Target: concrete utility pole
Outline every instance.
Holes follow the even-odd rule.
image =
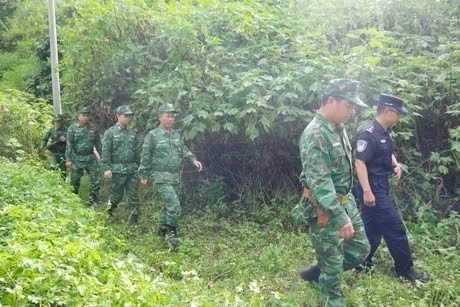
[[[53,101],[54,111],[55,115],[62,114],[60,96],[60,86],[59,77],[58,60],[57,41],[56,28],[55,9],[55,5],[54,0],[48,0],[48,10],[49,28],[50,44],[51,66],[52,83]]]

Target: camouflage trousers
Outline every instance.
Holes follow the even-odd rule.
[[[180,201],[178,196],[179,192],[179,184],[169,183],[155,183],[156,188],[163,206],[162,211],[160,217],[160,229],[174,230],[178,228],[181,211]]]
[[[129,217],[129,222],[137,222],[139,214],[139,206],[138,191],[139,181],[137,173],[125,174],[113,173],[110,184],[110,193],[109,200],[111,204],[112,208],[116,208],[121,201],[124,195],[125,191],[127,196]]]
[[[96,159],[94,159],[79,165],[78,163],[72,165],[71,176],[71,184],[73,187],[75,194],[78,194],[81,178],[84,174],[84,170],[89,174],[90,178],[90,192],[89,199],[90,203],[96,203],[98,199],[101,178],[100,169],[99,165]]]
[[[353,196],[343,205],[353,225],[355,233],[351,239],[345,240],[339,236],[339,231],[330,226],[330,222],[325,226],[321,226],[316,223],[316,219],[311,219],[310,223],[311,229],[311,241],[316,253],[316,256],[321,272],[319,279],[321,298],[326,306],[346,306],[345,300],[341,285],[344,271],[352,269],[363,262],[369,253],[370,248],[368,240],[365,233],[363,222],[359,213]]]
[[[67,169],[65,165],[66,160],[65,159],[65,154],[63,153],[54,153],[49,156],[49,162],[51,171],[52,170],[57,170],[59,169],[61,173],[61,176],[64,180],[66,177],[67,173]]]

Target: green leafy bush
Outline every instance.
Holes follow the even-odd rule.
[[[36,98],[29,94],[14,90],[0,92],[0,121],[3,123],[0,128],[0,155],[12,159],[30,158],[38,161],[41,150],[40,141],[46,128],[49,129],[52,124],[52,108],[44,100]]]
[[[133,254],[124,255],[112,250],[101,234],[104,230],[102,215],[85,208],[80,201],[57,175],[32,166],[1,162],[2,171],[0,197],[2,201],[0,207],[0,222],[2,233],[0,252],[1,257],[0,276],[0,303],[14,306],[35,304],[44,305],[79,305],[94,306],[109,305],[115,302],[120,305],[141,302],[147,305],[154,305],[166,301],[162,293],[164,286],[160,277],[154,280],[149,274],[153,271],[139,262]]]

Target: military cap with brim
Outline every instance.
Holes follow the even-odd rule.
[[[159,114],[168,113],[178,113],[178,112],[174,107],[172,104],[163,104],[159,109]]]
[[[90,108],[88,107],[81,107],[78,112],[78,114],[82,114],[85,113],[90,114],[92,113]]]
[[[364,107],[368,107],[359,97],[358,93],[359,89],[359,82],[355,80],[350,79],[346,79],[340,78],[342,79],[335,79],[329,82],[324,94],[327,95],[343,98],[349,101],[353,104],[357,106]]]
[[[119,114],[129,115],[133,115],[134,113],[130,108],[128,105],[121,105],[123,106],[119,106],[116,110],[116,113]]]
[[[379,98],[379,101],[378,106],[380,107],[384,107],[384,106],[388,107],[392,107],[399,111],[401,113],[408,113],[407,109],[404,106],[404,101],[402,98],[395,96],[387,94],[382,93]]]

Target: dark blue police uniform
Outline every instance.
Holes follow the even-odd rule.
[[[388,178],[393,172],[392,156],[394,149],[393,141],[390,135],[389,129],[384,128],[375,118],[370,124],[358,133],[356,147],[356,159],[364,161],[367,171],[370,188],[375,198],[375,206],[368,206],[364,204],[363,190],[359,182],[355,186],[353,192],[357,200],[362,206],[362,217],[371,249],[369,254],[364,264],[368,266],[373,266],[372,259],[383,237],[394,260],[396,273],[400,276],[412,281],[420,281],[425,282],[429,281],[429,277],[422,273],[415,272],[412,268],[413,262],[406,232],[401,218],[394,206],[389,196],[389,183]],[[408,113],[401,98],[381,93],[379,100],[378,109],[382,120],[386,120],[388,112]],[[392,119],[390,124],[394,124],[398,121]]]
[[[389,196],[389,184],[388,177],[393,173],[392,156],[394,148],[393,141],[388,130],[385,129],[374,119],[369,125],[359,132],[357,137],[356,158],[365,162],[367,168],[370,187],[375,197],[375,207],[364,206],[362,186],[358,182],[354,190],[355,197],[362,206],[362,216],[366,232],[371,248],[370,253],[366,260],[366,264],[370,266],[373,265],[372,259],[383,237],[394,260],[396,273],[403,276],[413,265],[409,244],[405,229],[400,216],[394,206]]]

